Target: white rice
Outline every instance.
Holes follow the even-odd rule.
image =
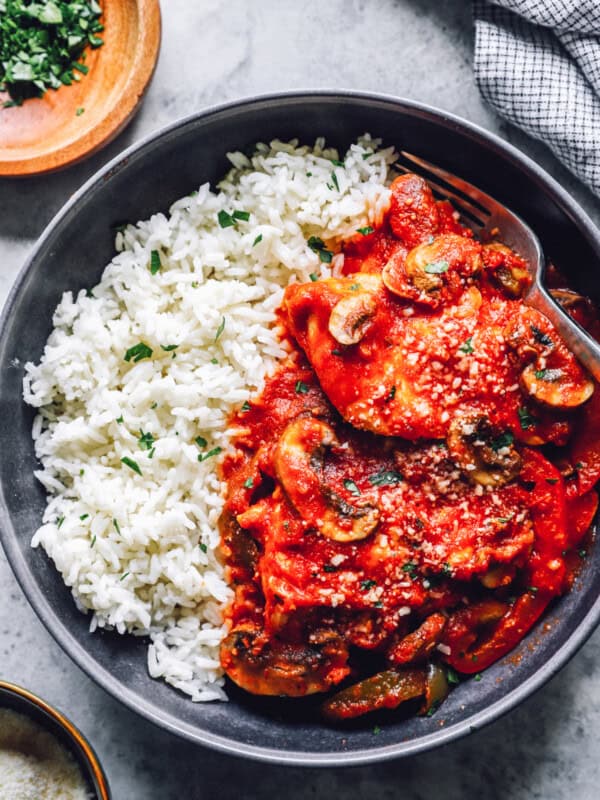
[[[366,136],[349,148],[342,167],[333,163],[340,155],[319,139],[312,148],[276,141],[258,145],[251,159],[240,152],[228,155],[233,168],[214,193],[207,184],[173,204],[167,217],[161,212],[116,234],[116,254],[93,292],[65,293],[53,316],[53,329],[39,364],[26,364],[24,400],[39,409],[33,426],[36,454],[43,467],[35,473],[49,494],[42,525],[32,540],[50,555],[82,611],[92,611],[90,629],[101,627],[150,637],[148,664],[150,675],[162,678],[196,700],[225,699],[218,649],[224,633],[222,612],[231,595],[216,550],[219,540],[218,521],[224,497],[217,474],[218,454],[199,462],[198,456],[228,445],[227,417],[258,391],[285,352],[277,333],[274,313],[289,282],[309,280],[311,274],[326,276],[341,266],[343,255],[326,264],[306,244],[310,236],[321,237],[332,249],[362,226],[377,224],[389,204],[387,173],[395,153]],[[251,215],[226,228],[219,225],[218,213],[238,210]],[[150,358],[124,360],[125,352],[142,342],[152,350]],[[160,254],[161,268],[151,274],[152,250]],[[141,475],[121,461],[131,458]]]

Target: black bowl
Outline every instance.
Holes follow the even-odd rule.
[[[91,745],[74,725],[57,710],[40,698],[23,688],[0,680],[0,709],[9,709],[27,717],[56,738],[71,755],[80,768],[90,800],[111,800],[111,795],[106,776]]]
[[[30,540],[41,520],[46,495],[32,474],[36,464],[31,438],[33,412],[21,401],[23,363],[38,360],[52,325],[52,313],[63,292],[94,285],[113,254],[113,225],[124,220],[144,219],[205,182],[217,180],[227,170],[226,151],[250,148],[255,141],[296,138],[311,144],[318,135],[342,148],[366,130],[388,144],[414,152],[474,182],[518,212],[540,236],[548,256],[565,270],[573,286],[591,295],[598,295],[600,235],[580,207],[536,164],[498,138],[453,116],[415,103],[388,97],[342,92],[307,92],[255,98],[213,109],[180,122],[138,144],[106,166],[72,198],[46,229],[20,276],[5,307],[0,328],[1,405],[0,428],[4,455],[0,467],[0,522],[5,550],[22,588],[45,625],[73,660],[117,699],[160,726],[190,740],[233,754],[274,762],[315,766],[365,763],[421,752],[474,731],[515,706],[556,673],[585,641],[600,620],[600,551],[593,548],[573,591],[558,601],[545,618],[551,625],[538,625],[511,656],[486,671],[481,681],[462,682],[433,717],[388,718],[375,736],[372,722],[347,731],[320,722],[313,703],[251,698],[229,686],[230,703],[194,704],[166,684],[150,680],[146,668],[146,643],[133,637],[88,632],[88,619],[77,611],[70,594],[43,551],[30,549]]]

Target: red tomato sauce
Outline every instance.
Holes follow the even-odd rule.
[[[525,263],[505,247],[480,245],[457,220],[449,204],[436,202],[421,180],[406,176],[392,187],[392,204],[381,228],[346,244],[342,276],[289,287],[280,313],[292,344],[292,354],[267,381],[263,393],[233,417],[235,451],[222,464],[228,494],[222,519],[222,547],[235,597],[228,611],[229,634],[222,648],[222,665],[233,680],[253,693],[300,695],[326,691],[346,680],[365,679],[330,705],[327,713],[339,720],[423,694],[426,709],[442,700],[440,663],[464,673],[478,672],[509,652],[539,618],[551,600],[571,586],[577,560],[574,556],[591,525],[599,501],[593,488],[600,475],[600,395],[546,318],[524,305],[520,295],[527,285]],[[597,316],[587,301],[572,293],[571,310],[588,329],[598,330]],[[363,651],[373,656],[366,671],[358,655]],[[436,249],[443,257],[419,266]]]

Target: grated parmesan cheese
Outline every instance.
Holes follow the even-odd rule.
[[[27,717],[8,709],[0,709],[0,799],[5,800],[91,800],[92,795],[88,792],[81,771],[70,753],[61,745],[57,739]]]

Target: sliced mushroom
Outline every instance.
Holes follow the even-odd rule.
[[[469,480],[480,485],[499,487],[511,481],[519,474],[523,460],[513,444],[512,436],[495,429],[485,416],[474,412],[457,416],[450,424],[447,442],[449,453]]]
[[[594,392],[594,382],[579,370],[574,376],[569,370],[561,368],[539,368],[541,364],[537,362],[527,366],[523,371],[521,377],[521,384],[524,390],[539,403],[555,408],[566,410],[577,407],[587,401]]]
[[[372,293],[358,290],[356,292],[339,300],[332,310],[328,324],[329,332],[341,345],[352,345],[358,343],[364,336],[371,325],[377,309],[377,303]]]
[[[382,272],[382,279],[387,289],[398,296],[435,306],[439,301],[439,295],[447,280],[444,276],[451,271],[463,277],[468,277],[477,273],[482,265],[480,245],[465,237],[454,234],[443,234],[430,241],[419,244],[409,252],[403,264],[399,264],[397,259],[393,258],[387,263]]]
[[[268,639],[263,631],[253,624],[245,623],[237,627],[226,637],[221,646],[221,663],[228,676],[240,687],[251,693],[259,695],[281,695],[297,697],[325,691],[343,679],[350,671],[347,665],[348,649],[341,637],[333,632],[307,644],[294,644]]]
[[[494,242],[484,246],[484,261],[487,265],[491,261],[490,267],[494,280],[509,297],[517,298],[522,296],[525,290],[529,286],[531,279],[526,262],[515,254],[510,248],[501,243]],[[489,260],[489,254],[493,254],[495,258]]]
[[[339,444],[333,429],[325,422],[310,416],[302,416],[290,423],[284,431],[277,445],[274,460],[275,471],[289,500],[304,520],[317,529],[327,538],[340,542],[349,542],[364,539],[377,527],[380,515],[378,509],[365,502],[356,505],[348,503],[329,489],[323,480],[323,464],[325,448]]]

